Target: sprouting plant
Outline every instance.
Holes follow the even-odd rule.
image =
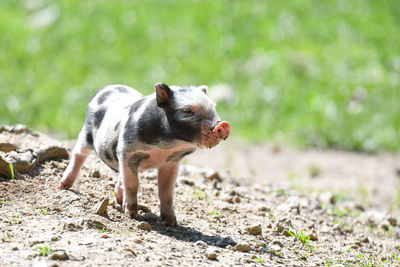
[[[223,214],[221,212],[214,210],[213,209],[210,213],[211,216],[220,216]]]
[[[309,168],[310,175],[313,177],[316,177],[321,175],[322,173],[322,168],[317,164],[312,164]]]
[[[255,261],[259,263],[263,263],[264,261],[264,260],[261,256],[257,256],[255,259]]]
[[[101,228],[103,229],[100,230],[100,233],[108,233],[109,231],[109,229],[105,226]]]
[[[276,193],[278,194],[276,195],[283,196],[285,195],[285,190],[280,188],[278,189],[277,189]]]
[[[197,197],[198,199],[203,200],[208,198],[208,196],[206,192],[202,191],[198,188],[194,186],[193,185],[194,193]]]
[[[269,215],[269,219],[273,221],[274,222],[278,221],[277,220],[277,216],[272,212],[270,212]]]
[[[40,253],[41,256],[46,256],[50,255],[54,253],[54,249],[50,246],[49,246],[43,245],[45,246],[38,246],[34,249],[35,251]]]
[[[14,171],[13,164],[9,163],[9,166],[12,178],[13,182],[15,180],[15,176]]]
[[[109,200],[110,204],[114,199],[115,195],[114,189],[113,188],[112,191],[111,196]]]
[[[46,215],[48,213],[47,209],[45,209],[42,205],[41,210],[43,215]]]
[[[312,252],[316,250],[316,247],[310,243],[310,240],[311,236],[305,233],[303,228],[300,233],[297,232],[292,225],[290,225],[291,229],[287,232],[292,236],[293,236],[295,240],[300,240],[303,244],[307,246],[308,249]]]

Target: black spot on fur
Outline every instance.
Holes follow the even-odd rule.
[[[115,125],[114,130],[114,131],[118,131],[120,127],[121,122],[120,121]]]
[[[133,115],[142,105],[144,102],[145,98],[143,97],[137,101],[130,106],[129,115]]]
[[[128,163],[131,170],[133,174],[137,174],[139,166],[141,161],[150,157],[150,155],[145,153],[138,152],[129,158]]]
[[[105,150],[104,153],[105,158],[109,161],[112,162],[110,161],[114,161],[109,151]]]
[[[112,145],[112,153],[115,160],[119,159],[118,158],[117,155],[117,151],[116,151],[118,143],[118,141],[115,141]]]
[[[99,110],[95,112],[94,117],[94,126],[97,128],[99,128],[103,119],[104,119],[105,114],[106,110],[105,108],[103,108],[99,109]]]
[[[171,141],[170,131],[168,129],[168,122],[163,110],[157,106],[155,99],[146,108],[146,112],[139,118],[137,128],[139,140],[144,143],[149,144],[155,144],[161,141],[167,141],[165,142]]]
[[[129,91],[129,89],[123,86],[117,86],[116,89],[121,93],[128,93]]]
[[[188,150],[177,151],[172,154],[169,157],[168,155],[167,161],[178,161],[180,160],[187,155],[188,155],[194,152],[196,150],[194,149],[186,149]]]
[[[133,121],[132,117],[130,116],[127,121],[125,125],[124,130],[123,138],[124,142],[128,144],[128,143],[132,143],[134,138],[133,139],[135,128],[135,123]]]
[[[88,131],[86,134],[86,143],[91,146],[93,145],[93,136],[91,131]]]
[[[97,101],[99,105],[103,104],[104,102],[112,92],[111,91],[107,91],[100,96],[99,97]]]

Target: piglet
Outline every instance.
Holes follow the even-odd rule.
[[[207,97],[207,86],[191,86],[187,87],[171,86],[159,82],[155,86],[155,93],[145,96],[134,89],[123,85],[109,85],[97,91],[88,104],[85,122],[72,152],[72,156],[68,166],[59,184],[59,189],[69,189],[73,184],[86,158],[92,149],[96,152],[100,159],[113,170],[120,173],[115,188],[116,201],[123,207],[124,212],[132,217],[137,215],[138,172],[152,168],[158,168],[158,192],[160,200],[160,216],[165,225],[176,226],[177,222],[173,206],[173,191],[180,161],[185,156],[193,152],[198,148],[211,148],[218,144],[222,139],[226,139],[230,133],[230,126],[228,122],[220,120],[215,108],[215,104]]]

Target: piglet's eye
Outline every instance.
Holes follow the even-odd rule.
[[[194,113],[191,108],[184,108],[180,109],[180,111],[186,114],[190,115],[194,115]]]

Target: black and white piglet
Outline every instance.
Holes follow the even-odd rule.
[[[119,172],[118,182],[115,187],[115,195],[118,203],[122,204],[123,210],[133,218],[137,213],[138,171],[154,168],[158,168],[158,189],[160,201],[161,219],[168,225],[173,226],[177,225],[173,207],[173,191],[180,161],[184,156],[194,152],[196,148],[212,147],[218,144],[221,139],[226,139],[230,133],[230,126],[228,122],[221,120],[216,112],[215,105],[207,96],[207,86],[191,87],[170,86],[158,82],[155,86],[155,93],[144,96],[134,89],[124,85],[111,85],[98,90],[89,102],[85,122],[72,153],[72,157],[59,185],[59,189],[67,189],[72,186],[83,164],[91,149],[95,150],[100,159],[112,169]]]

